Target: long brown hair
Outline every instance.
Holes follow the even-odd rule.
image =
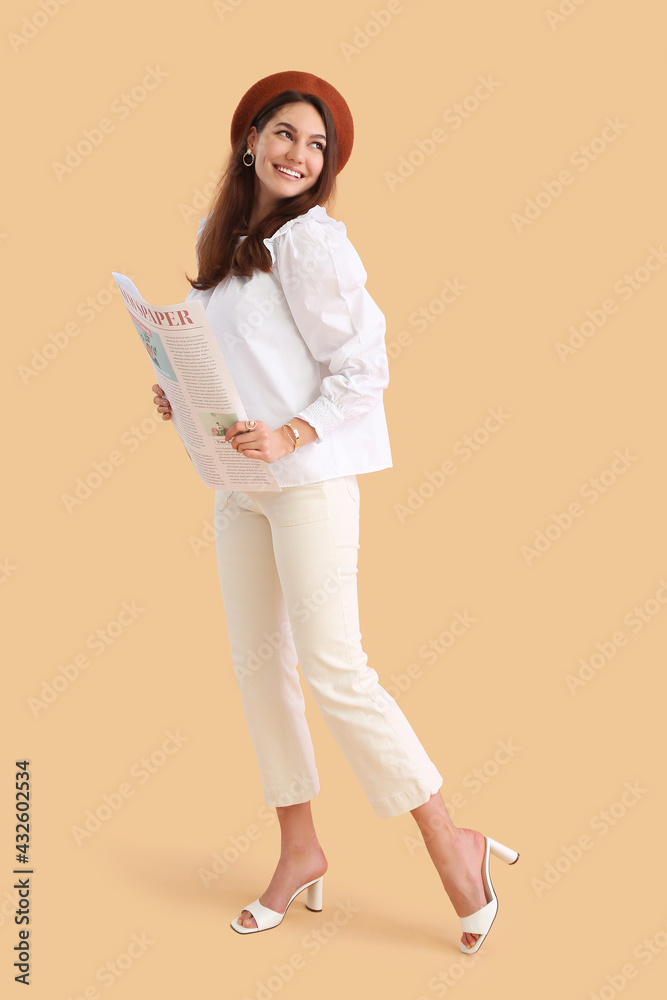
[[[324,121],[327,140],[324,149],[322,170],[315,184],[301,194],[281,199],[274,210],[265,216],[253,230],[249,229],[255,189],[255,171],[244,166],[242,160],[247,142],[247,131],[241,138],[231,153],[216,188],[209,214],[199,236],[197,247],[198,275],[196,281],[186,276],[192,287],[201,290],[213,287],[229,274],[251,276],[255,269],[270,273],[272,266],[271,255],[262,240],[271,236],[286,222],[305,213],[316,205],[324,205],[331,201],[335,194],[338,154],[335,124],[328,106],[316,95],[288,89],[275,96],[260,109],[248,127],[248,132],[254,124],[259,133],[280,108],[292,103],[305,102],[314,106]],[[238,237],[247,236],[237,247]]]

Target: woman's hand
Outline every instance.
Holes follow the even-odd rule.
[[[238,421],[229,427],[225,435],[225,440],[230,441],[235,449],[248,457],[262,460],[271,463],[294,450],[294,445],[283,427],[275,431],[270,429],[266,423],[257,419],[255,428],[251,430],[246,430],[246,421]]]
[[[152,389],[156,394],[153,399],[153,401],[157,406],[158,412],[162,414],[162,420],[168,420],[172,418],[172,413],[171,406],[163,391],[158,384],[153,384]]]

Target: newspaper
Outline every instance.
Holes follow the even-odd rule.
[[[122,298],[150,358],[157,382],[170,402],[173,416],[172,421],[202,481],[211,488],[257,491],[281,491],[267,462],[243,456],[223,437],[230,426],[247,418],[237,390],[207,317],[203,304],[196,300],[158,308],[144,300],[131,280],[121,273],[112,272]]]

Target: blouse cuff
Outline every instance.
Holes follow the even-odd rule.
[[[312,443],[321,444],[323,434],[344,421],[345,417],[334,405],[331,401],[324,396],[320,396],[300,412],[294,415],[309,423],[317,431],[317,436]]]

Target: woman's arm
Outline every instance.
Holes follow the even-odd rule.
[[[314,441],[319,444],[329,431],[343,421],[363,415],[378,405],[389,380],[388,364],[385,341],[386,324],[384,316],[365,288],[367,276],[358,254],[347,237],[339,230],[312,219],[291,227],[275,245],[276,270],[296,326],[314,358],[330,371],[321,382],[320,395],[296,415],[315,429]]]
[[[225,440],[232,440],[232,446],[242,453],[248,451],[248,457],[260,458],[268,462],[273,462],[278,458],[295,450],[293,439],[284,425],[272,431],[262,421],[257,421],[257,427],[251,440],[244,431],[246,422],[239,422],[230,428],[225,436]],[[309,423],[295,416],[289,423],[294,424],[299,434],[299,447],[316,439],[316,431]],[[151,387],[155,394],[153,401],[164,420],[172,419],[172,412],[170,404],[159,385],[155,384]]]
[[[293,437],[288,429],[284,425],[272,431],[264,422],[257,420],[255,429],[246,430],[244,421],[240,421],[232,425],[228,430],[224,439],[232,442],[232,447],[251,458],[261,459],[270,463],[296,450]],[[309,423],[299,418],[294,418],[289,422],[295,425],[299,435],[299,447],[314,440],[316,436],[316,431]]]

